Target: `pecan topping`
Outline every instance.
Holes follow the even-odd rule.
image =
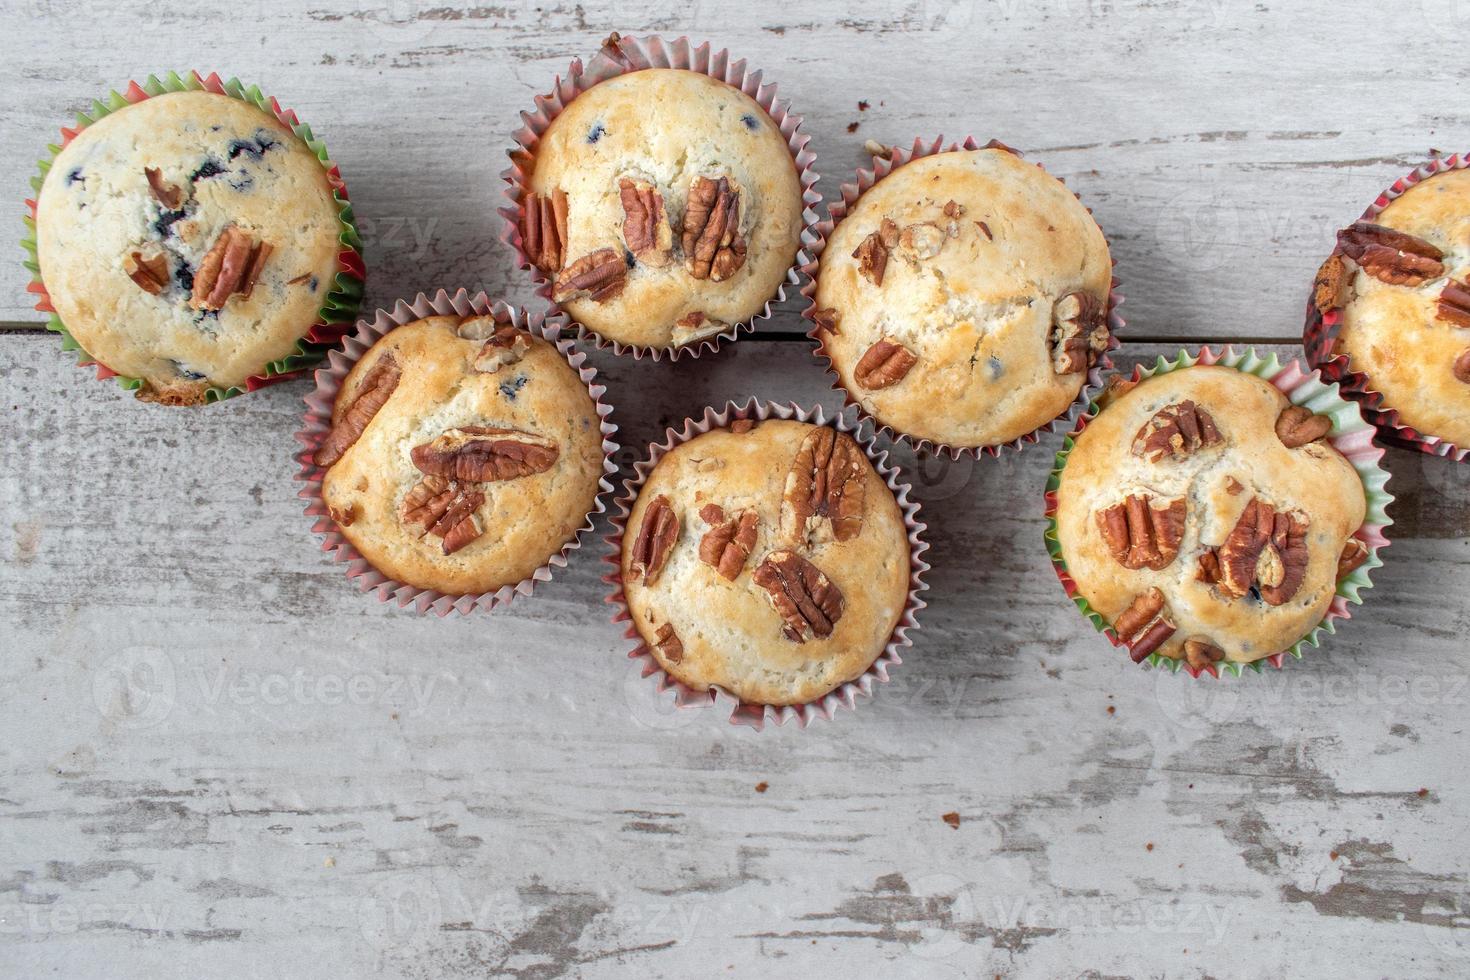
[[[165,181],[159,169],[150,167],[145,169],[145,174],[152,196],[165,208],[172,211],[179,209],[186,199],[186,194],[182,189]]]
[[[133,251],[123,259],[124,270],[132,281],[150,295],[158,295],[167,287],[170,277],[167,257],[160,253],[145,257],[139,251]]]
[[[812,318],[817,327],[834,336],[838,334],[839,314],[835,308],[820,308],[814,310]]]
[[[732,434],[742,434],[747,433],[753,430],[756,424],[756,420],[748,418],[739,418],[731,421],[728,428]]]
[[[672,332],[672,338],[675,346],[682,346],[697,340],[716,334],[726,326],[724,322],[709,317],[702,311],[693,311],[676,320]]]
[[[1176,626],[1170,621],[1162,592],[1156,588],[1151,588],[1136,597],[1128,609],[1116,618],[1113,625],[1118,637],[1129,646],[1131,659],[1135,662],[1139,662],[1158,649],[1176,631]]]
[[[668,265],[672,252],[672,232],[669,225],[662,197],[651,184],[624,177],[619,180],[620,198],[624,213],[623,234],[625,243],[634,256],[648,266],[658,268]]]
[[[1223,660],[1226,656],[1225,651],[1208,640],[1200,638],[1189,638],[1183,644],[1186,662],[1197,671]]]
[[[883,218],[879,229],[869,234],[852,253],[852,257],[858,259],[860,273],[867,278],[876,286],[881,287],[890,251],[898,245],[899,231],[893,220]]]
[[[905,347],[892,339],[884,336],[867,350],[854,367],[854,379],[860,387],[870,390],[878,390],[892,386],[902,380],[917,362],[917,357]]]
[[[1155,463],[1167,456],[1182,459],[1201,449],[1220,444],[1223,440],[1210,414],[1189,399],[1159,410],[1136,434],[1132,447],[1133,454]]]
[[[1256,588],[1268,605],[1279,606],[1290,600],[1300,588],[1304,580],[1308,559],[1306,536],[1309,523],[1305,516],[1294,512],[1279,512],[1258,498],[1253,497],[1219,551],[1220,571],[1219,588],[1226,596],[1239,598]]]
[[[981,149],[998,149],[1020,158],[1021,154],[1020,151],[996,139],[990,139]]]
[[[1237,496],[1245,489],[1243,484],[1233,476],[1227,476],[1225,483],[1227,493],[1233,496]]]
[[[1333,310],[1340,309],[1344,304],[1344,291],[1349,280],[1347,266],[1341,254],[1334,252],[1319,268],[1315,276],[1313,286],[1313,304],[1319,312],[1325,314]]]
[[[1051,336],[1054,373],[1064,375],[1087,370],[1107,347],[1108,332],[1103,304],[1091,293],[1076,291],[1061,297],[1054,306]]]
[[[1437,305],[1437,319],[1448,321],[1458,327],[1470,327],[1470,285],[1450,279],[1442,289]]]
[[[1349,538],[1339,558],[1337,569],[1336,580],[1340,581],[1364,564],[1370,555],[1369,550],[1363,542],[1356,538]]]
[[[1124,502],[1098,512],[1096,518],[1103,537],[1114,558],[1126,568],[1160,570],[1170,565],[1177,556],[1184,533],[1186,513],[1186,498],[1180,498],[1157,505],[1149,494],[1134,494],[1127,497]]]
[[[553,299],[559,303],[590,296],[594,302],[604,302],[619,296],[625,287],[627,266],[622,255],[612,248],[603,248],[581,257],[565,268],[556,280],[553,290]]]
[[[559,451],[555,441],[529,432],[501,427],[467,426],[447,430],[430,442],[411,449],[411,459],[420,472],[466,482],[489,482],[509,480],[545,472],[557,461]]]
[[[190,306],[197,310],[220,310],[235,293],[248,299],[272,248],[231,224],[225,228],[195,271]]]
[[[1355,261],[1366,273],[1387,284],[1416,286],[1443,275],[1442,252],[1428,241],[1370,222],[1358,222],[1338,233],[1337,250]]]
[[[484,343],[473,363],[474,370],[481,373],[494,373],[504,366],[518,362],[531,347],[532,339],[531,335],[525,331],[507,324],[499,327]]]
[[[1470,347],[1466,347],[1457,357],[1453,364],[1452,370],[1455,378],[1465,384],[1470,384]]]
[[[483,535],[483,529],[475,512],[485,501],[485,494],[475,487],[452,481],[441,475],[429,475],[411,489],[400,504],[399,515],[403,523],[420,527],[419,536],[431,535],[441,538],[443,554],[452,554]]]
[[[1275,424],[1275,431],[1280,441],[1289,449],[1299,448],[1326,436],[1331,430],[1332,422],[1329,417],[1315,414],[1309,409],[1299,405],[1290,405],[1281,412]]]
[[[734,518],[726,519],[723,510],[713,504],[701,511],[701,515],[711,527],[702,538],[699,547],[699,557],[705,563],[716,568],[720,575],[731,582],[738,577],[755,545],[758,527],[758,515],[752,511],[746,511]]]
[[[953,200],[949,200],[943,207],[943,212],[946,217],[957,219],[965,214],[966,208]]]
[[[565,193],[557,187],[548,197],[532,192],[527,196],[522,217],[522,248],[533,264],[548,276],[557,276],[566,260],[568,202]]]
[[[651,585],[655,583],[668,561],[680,532],[679,518],[666,495],[657,495],[645,510],[641,526],[634,541],[629,571],[634,581],[641,577],[645,585]]]
[[[1218,551],[1214,548],[1208,548],[1198,557],[1198,568],[1195,580],[1214,585],[1220,581],[1221,572]]]
[[[336,417],[329,432],[313,456],[313,463],[320,467],[329,467],[335,464],[357,440],[394,391],[401,377],[401,369],[391,351],[381,356],[358,385],[352,401],[340,415]]]
[[[691,186],[683,224],[682,245],[690,273],[695,279],[710,279],[717,282],[725,280],[741,268],[746,258],[746,243],[739,231],[740,209],[740,192],[732,188],[727,177],[716,179],[701,176],[695,178]]]
[[[676,665],[682,662],[684,654],[683,645],[672,624],[666,623],[657,628],[653,646],[667,662]]]
[[[357,517],[355,504],[349,502],[343,509],[328,504],[329,517],[341,527],[350,527]]]
[[[784,620],[783,634],[790,640],[799,643],[830,636],[836,623],[843,613],[844,601],[841,591],[824,573],[809,561],[793,552],[783,550],[770,552],[753,573],[754,582],[765,590],[771,603]]]
[[[850,436],[826,426],[816,426],[809,431],[798,450],[787,476],[782,502],[781,523],[786,540],[799,543],[830,540],[847,541],[857,536],[862,530],[865,487],[863,470],[865,461],[860,449]]]

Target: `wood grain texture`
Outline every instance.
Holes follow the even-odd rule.
[[[934,566],[916,645],[890,684],[833,723],[754,734],[705,711],[676,711],[638,675],[606,607],[596,540],[535,597],[489,617],[426,619],[359,595],[308,532],[293,478],[303,381],[193,412],[148,407],[59,360],[48,336],[0,336],[0,624],[0,972],[16,976],[764,977],[857,976],[1459,976],[1470,962],[1466,749],[1469,476],[1442,461],[1394,452],[1395,540],[1366,604],[1322,650],[1265,675],[1211,684],[1137,669],[1096,634],[1063,597],[1042,545],[1041,490],[1060,436],[998,461],[900,460],[917,480]],[[694,364],[636,364],[598,355],[623,432],[625,470],[647,441],[701,406],[747,395],[837,405],[802,341],[745,341]]]

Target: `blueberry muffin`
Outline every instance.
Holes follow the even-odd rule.
[[[659,460],[638,494],[623,537],[621,564],[623,589],[635,628],[666,672],[697,691],[721,688],[747,704],[777,705],[807,704],[863,674],[883,652],[906,607],[910,575],[910,550],[905,524],[894,496],[853,438],[830,427],[783,420],[739,420],[679,445]]]
[[[345,377],[333,409],[331,429],[312,459],[325,470],[321,497],[345,538],[381,573],[402,583],[455,595],[490,592],[525,579],[575,537],[595,505],[604,458],[598,412],[587,387],[555,345],[491,316],[435,316],[403,325],[380,338]]]
[[[1369,387],[1383,394],[1386,408],[1395,409],[1402,423],[1458,446],[1470,446],[1470,171],[1452,170],[1424,179],[1387,205],[1372,222],[1359,222],[1338,233],[1337,247],[1318,273],[1313,302],[1322,314],[1341,311],[1334,352],[1348,356],[1351,370],[1367,375]]]
[[[538,270],[553,282],[552,298],[582,324],[606,339],[640,347],[671,348],[695,342],[755,316],[778,289],[795,259],[802,225],[802,187],[785,137],[760,105],[741,91],[707,75],[680,69],[647,69],[609,79],[581,94],[554,119],[536,146],[526,179],[520,232],[523,250]]]
[[[1194,366],[1111,389],[1098,416],[1080,433],[1063,467],[1057,494],[1057,541],[1078,593],[1107,621],[1138,662],[1152,653],[1185,661],[1196,671],[1222,661],[1251,662],[1283,652],[1312,630],[1325,615],[1341,579],[1368,558],[1368,549],[1354,536],[1366,517],[1366,491],[1354,467],[1327,441],[1332,420],[1292,404],[1276,387],[1258,377],[1223,366]]]
[[[944,152],[907,162],[864,192],[836,225],[821,255],[814,298],[818,338],[843,388],[864,410],[899,433],[953,447],[991,447],[1018,439],[1063,414],[1083,390],[1089,368],[1108,345],[1107,317],[1112,268],[1107,241],[1087,210],[1060,181],[996,143],[983,149]]]
[[[42,279],[58,317],[85,352],[116,373],[141,380],[140,398],[170,404],[198,404],[210,388],[233,389],[293,352],[315,322],[337,274],[342,226],[328,173],[308,144],[266,111],[239,99],[202,90],[162,94],[117,110],[83,129],[56,157],[40,190],[36,211],[37,258]]]

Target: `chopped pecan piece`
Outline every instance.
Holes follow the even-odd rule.
[[[809,561],[793,552],[781,550],[770,552],[753,573],[754,582],[765,590],[770,601],[784,621],[783,635],[797,643],[830,636],[843,611],[844,603],[842,592],[824,573]]]
[[[880,390],[896,384],[903,379],[917,362],[917,357],[903,345],[885,336],[877,341],[867,350],[854,367],[854,379],[860,387],[870,390]]]
[[[1225,484],[1227,493],[1232,496],[1237,496],[1245,489],[1243,484],[1233,476],[1227,476]]]
[[[693,311],[677,320],[672,330],[672,338],[675,346],[681,346],[718,333],[728,325],[721,321],[707,317],[703,311]]]
[[[335,464],[357,440],[394,391],[401,377],[401,369],[391,351],[382,355],[357,386],[352,402],[334,420],[330,430],[313,456],[313,463],[320,467],[329,467]]]
[[[1366,545],[1359,539],[1353,537],[1348,539],[1339,558],[1337,569],[1336,578],[1339,582],[1365,563],[1370,553]]]
[[[1470,384],[1470,347],[1466,347],[1456,358],[1453,364],[1452,369],[1454,377],[1461,382],[1466,384]]]
[[[713,509],[701,514],[712,526],[701,539],[699,550],[700,560],[716,569],[721,576],[730,581],[736,580],[757,543],[758,515],[753,511],[746,511],[734,518],[726,519],[722,510],[712,505]]]
[[[533,192],[527,195],[522,217],[522,248],[533,264],[548,276],[557,276],[566,261],[568,202],[564,192],[556,187],[547,197]]]
[[[682,231],[682,245],[690,273],[695,279],[710,279],[717,282],[725,280],[741,268],[745,261],[747,246],[739,231],[740,213],[740,192],[732,188],[728,177],[712,178],[701,176],[695,178],[690,189]]]
[[[1345,304],[1344,291],[1349,280],[1347,266],[1341,254],[1334,252],[1319,268],[1314,279],[1313,288],[1313,304],[1318,311],[1324,314],[1340,308]]]
[[[798,450],[785,481],[781,513],[782,530],[787,541],[808,544],[831,540],[846,541],[856,537],[862,530],[865,487],[863,468],[865,463],[861,450],[851,437],[826,426],[816,426],[809,431]]]
[[[1170,565],[1176,559],[1184,534],[1187,504],[1185,497],[1158,504],[1150,494],[1132,494],[1123,502],[1098,512],[1096,518],[1103,537],[1113,557],[1126,568],[1160,570]]]
[[[1286,448],[1291,449],[1299,448],[1326,436],[1331,430],[1332,422],[1329,417],[1315,414],[1307,407],[1296,405],[1289,405],[1281,412],[1275,424],[1275,431],[1279,439]]]
[[[647,182],[624,177],[619,180],[620,198],[624,213],[623,236],[627,247],[638,260],[653,268],[661,268],[669,263],[672,253],[672,231],[669,225],[662,196]]]
[[[1102,303],[1090,293],[1077,290],[1062,297],[1054,305],[1051,338],[1053,354],[1053,369],[1056,374],[1065,375],[1087,370],[1107,347],[1108,335],[1105,310]]]
[[[328,505],[328,512],[333,521],[342,527],[350,527],[357,517],[355,504],[349,503],[343,508]]]
[[[447,430],[430,442],[413,447],[410,455],[415,466],[423,473],[466,482],[490,482],[510,480],[545,472],[557,461],[559,450],[555,441],[531,432],[501,427],[466,426]]]
[[[743,434],[752,431],[756,424],[756,420],[748,418],[738,418],[731,421],[728,428],[732,434]]]
[[[1444,274],[1441,250],[1425,240],[1379,225],[1367,222],[1358,222],[1338,233],[1338,251],[1352,259],[1368,274],[1388,284],[1417,286]]]
[[[990,139],[981,149],[998,149],[1018,157],[1022,156],[1020,151],[996,139]]]
[[[248,298],[272,249],[268,243],[260,242],[251,235],[232,225],[225,228],[202,260],[194,276],[190,307],[199,310],[220,310],[235,293]]]
[[[519,361],[531,347],[532,339],[530,333],[505,323],[498,327],[495,331],[484,343],[473,363],[474,370],[480,373],[494,373],[501,368]]]
[[[684,655],[683,645],[674,627],[668,622],[658,627],[652,646],[660,653],[666,662],[676,665],[682,662]]]
[[[145,168],[145,175],[152,195],[166,210],[175,211],[181,207],[186,198],[185,192],[180,188],[165,181],[159,168]]]
[[[813,311],[812,318],[817,327],[834,336],[838,334],[839,314],[835,308],[820,308]]]
[[[1185,640],[1183,645],[1186,661],[1190,667],[1197,671],[1205,669],[1211,665],[1222,661],[1226,656],[1225,651],[1208,640],[1200,638],[1190,638]]]
[[[170,279],[168,260],[166,256],[160,253],[146,257],[136,250],[123,259],[124,270],[132,281],[150,295],[159,295],[167,286]]]
[[[565,268],[556,280],[553,290],[553,299],[559,303],[589,296],[595,302],[604,302],[620,295],[626,283],[627,266],[623,257],[618,251],[611,248],[603,248],[581,257]]]
[[[852,257],[857,259],[859,264],[859,272],[876,286],[881,287],[890,251],[897,246],[899,238],[899,229],[891,219],[883,218],[879,229],[869,234],[852,253]]]
[[[966,212],[966,208],[953,200],[949,200],[943,207],[943,214],[947,217],[956,219],[963,216]]]
[[[634,580],[641,578],[645,586],[654,584],[668,562],[680,532],[680,521],[667,496],[659,495],[653,499],[645,510],[640,528],[634,540],[629,572]]]
[[[1138,430],[1132,445],[1132,454],[1145,458],[1151,462],[1158,462],[1166,456],[1182,459],[1202,449],[1220,444],[1223,440],[1210,414],[1190,399],[1161,409]]]
[[[930,259],[940,253],[949,236],[946,230],[931,222],[922,222],[904,226],[899,237],[899,250],[914,260]]]
[[[1137,596],[1129,607],[1115,619],[1113,627],[1120,640],[1129,646],[1131,659],[1135,662],[1139,662],[1158,649],[1175,632],[1176,627],[1169,618],[1162,592],[1157,588],[1151,588]]]
[[[1290,600],[1300,588],[1304,580],[1309,557],[1306,540],[1309,520],[1297,512],[1277,512],[1270,504],[1253,497],[1219,551],[1220,575],[1218,584],[1222,593],[1230,597],[1242,597],[1255,588],[1269,605],[1278,606]]]
[[[1208,548],[1198,557],[1198,569],[1196,575],[1196,580],[1204,583],[1213,584],[1220,582],[1221,572],[1218,551],[1214,548]]]
[[[406,524],[420,528],[418,536],[432,535],[441,539],[443,554],[452,554],[482,536],[483,528],[475,512],[485,501],[485,494],[476,487],[450,480],[440,475],[429,475],[409,490],[400,506],[399,517]]]
[[[1447,321],[1459,327],[1470,327],[1470,285],[1450,279],[1442,289],[1437,305],[1437,319]]]
[[[443,476],[427,476],[408,491],[399,507],[399,517],[406,524],[418,525],[421,529],[421,536],[439,521],[448,510],[459,489]]]

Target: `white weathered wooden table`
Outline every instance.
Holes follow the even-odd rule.
[[[637,676],[604,604],[596,541],[534,599],[491,617],[425,619],[360,596],[317,550],[291,480],[303,381],[194,412],[145,406],[73,366],[27,305],[18,247],[0,271],[0,509],[0,976],[392,976],[1452,976],[1470,972],[1470,790],[1465,777],[1470,564],[1470,469],[1394,451],[1394,542],[1365,607],[1319,652],[1264,675],[1210,684],[1136,669],[1065,602],[1042,547],[1041,487],[1059,436],[1014,457],[915,469],[935,565],[918,643],[890,685],[834,723],[754,734],[707,712],[676,711]],[[1464,150],[1470,121],[1460,90],[1470,9],[1456,0],[1247,2],[1243,0],[937,0],[721,4],[712,0],[477,6],[251,0],[230,6],[6,0],[0,8],[0,181],[16,215],[41,148],[94,95],[152,71],[195,66],[257,81],[314,125],[343,167],[367,241],[371,308],[425,288],[465,286],[532,301],[498,237],[499,172],[517,110],[611,30],[708,37],[763,66],[808,120],[827,197],[861,160],[861,142],[937,133],[1001,137],[1070,180],[1113,238],[1133,359],[1208,340],[1252,341],[1294,356],[1307,283],[1335,228],[1432,149]],[[636,365],[599,355],[629,453],[703,404],[747,395],[835,404],[787,305],[766,331],[696,365]]]

